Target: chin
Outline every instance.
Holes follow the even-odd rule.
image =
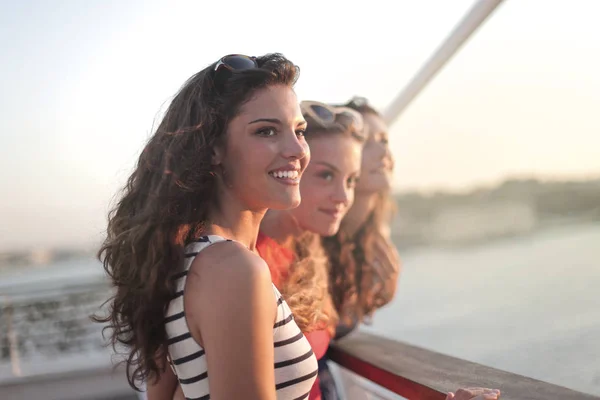
[[[280,207],[277,209],[282,210],[288,210],[296,208],[300,205],[301,201],[301,197],[299,195],[297,196],[287,198],[285,201],[282,201]]]
[[[275,193],[271,193],[273,197],[271,197],[271,201],[269,201],[269,205],[267,208],[281,211],[293,209],[299,206],[301,202],[301,198],[299,190],[289,191]]]
[[[319,224],[316,220],[311,220],[312,224],[300,224],[303,230],[308,231],[309,231],[320,236],[324,236],[325,237],[334,235],[337,230],[328,225],[323,225]],[[314,223],[317,222],[316,226]],[[334,233],[330,233],[333,231]]]
[[[328,226],[323,232],[319,233],[322,236],[326,237],[333,236],[337,234],[339,230],[339,223],[336,223],[338,224]]]

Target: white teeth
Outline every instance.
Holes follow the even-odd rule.
[[[279,171],[271,172],[271,176],[272,175],[277,178],[294,179],[298,179],[300,173],[296,170],[292,170],[290,171]]]

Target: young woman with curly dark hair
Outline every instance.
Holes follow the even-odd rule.
[[[148,381],[150,398],[154,387],[160,390],[159,376],[170,364],[187,399],[286,399],[307,397],[316,376],[316,360],[308,342],[301,334],[287,305],[272,282],[268,267],[256,252],[256,241],[261,220],[268,209],[282,210],[296,207],[300,202],[299,180],[309,160],[309,149],[303,135],[306,125],[293,89],[299,69],[282,55],[274,54],[256,58],[239,55],[227,55],[190,78],[175,96],[156,131],[147,143],[115,209],[110,213],[106,240],[98,253],[116,289],[108,317],[100,320],[108,323],[113,345],[126,345],[128,381],[134,387],[141,381]]]
[[[300,182],[301,203],[298,207],[287,210],[269,210],[262,222],[256,248],[269,266],[273,282],[280,291],[292,311],[297,324],[309,341],[317,359],[324,356],[337,324],[337,316],[328,294],[328,259],[321,243],[321,236],[329,236],[336,233],[343,217],[353,202],[355,185],[360,172],[362,147],[366,139],[361,115],[353,110],[333,107],[317,102],[301,102],[301,110],[308,125],[304,136],[311,149],[311,160]],[[317,380],[312,388],[309,399],[321,399],[320,387]],[[173,400],[184,399],[179,389]]]

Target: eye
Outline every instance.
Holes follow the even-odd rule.
[[[347,187],[350,188],[354,188],[356,185],[359,179],[358,177],[349,177],[347,181]]]
[[[387,134],[384,132],[380,132],[382,133],[378,134],[376,138],[375,138],[377,142],[387,145],[389,140]]]
[[[278,133],[277,132],[274,127],[266,127],[259,129],[256,133],[257,135],[271,137],[269,136],[274,136]]]
[[[329,181],[333,180],[334,176],[335,175],[331,172],[329,171],[325,171],[321,173],[320,172],[319,177],[327,181]]]
[[[304,137],[305,135],[306,129],[302,128],[304,129],[300,129],[296,131],[296,135],[300,137]]]

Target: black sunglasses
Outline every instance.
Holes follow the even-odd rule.
[[[214,78],[216,85],[220,87],[231,77],[234,72],[251,69],[258,68],[258,64],[255,57],[238,54],[231,54],[223,57],[217,62],[214,68]]]

